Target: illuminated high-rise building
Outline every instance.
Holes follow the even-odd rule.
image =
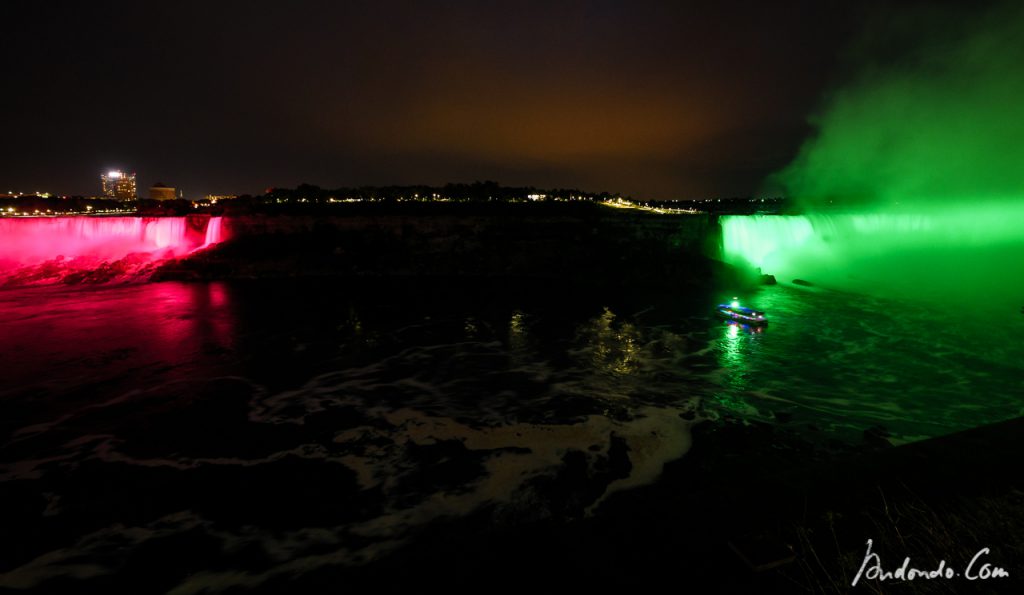
[[[112,170],[101,176],[103,195],[109,198],[125,201],[130,201],[137,200],[136,183],[136,177],[134,173],[127,173],[117,170]]]

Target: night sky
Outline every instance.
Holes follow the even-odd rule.
[[[789,163],[810,131],[807,121],[827,90],[843,77],[843,50],[859,32],[870,9],[816,0],[801,2],[299,2],[110,3],[106,2],[3,2],[3,153],[0,160],[0,190],[98,194],[100,172],[117,167],[137,172],[142,196],[157,180],[183,189],[190,199],[208,193],[257,193],[268,187],[311,183],[326,187],[496,180],[503,184],[619,192],[643,199],[719,197],[756,193],[766,175]]]

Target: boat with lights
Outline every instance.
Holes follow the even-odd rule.
[[[767,325],[768,321],[765,316],[765,312],[746,307],[740,305],[738,299],[734,298],[730,303],[720,304],[717,307],[718,315],[723,318],[751,325]]]

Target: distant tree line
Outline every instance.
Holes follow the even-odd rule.
[[[23,195],[14,197],[0,197],[0,214],[72,214],[134,209],[132,205],[115,200],[99,198],[90,198],[79,196],[64,197],[54,196],[45,197],[32,195]]]
[[[626,203],[649,208],[692,210],[716,214],[794,213],[792,202],[782,197],[761,198],[735,197],[717,199],[642,201],[606,192],[595,193],[573,188],[539,189],[532,186],[503,186],[493,181],[478,181],[471,183],[449,183],[442,186],[408,185],[346,187],[330,189],[304,183],[294,188],[271,188],[261,195],[244,195],[211,203],[205,200],[191,201],[181,199],[162,201],[143,199],[125,202],[104,198],[73,196],[69,197],[24,195],[0,197],[0,215],[44,215],[131,212],[144,216],[183,215],[196,212],[307,212],[311,213],[330,212],[347,202],[374,203],[389,209],[388,204],[441,202],[492,205],[512,203],[594,203],[613,200],[621,205]]]
[[[315,185],[303,184],[295,188],[271,188],[261,197],[255,197],[256,201],[285,202],[310,202],[315,203],[350,200],[373,201],[427,201],[438,200],[461,201],[501,201],[508,202],[533,200],[603,200],[619,196],[605,192],[599,193],[585,192],[575,188],[539,189],[535,187],[515,187],[503,186],[493,181],[478,181],[471,183],[449,183],[443,186],[408,185],[345,187],[333,189],[326,189]]]
[[[783,197],[768,197],[762,198],[740,197],[685,200],[644,201],[636,203],[643,206],[673,209],[694,209],[699,211],[717,214],[779,214],[792,212],[793,206],[792,202]]]

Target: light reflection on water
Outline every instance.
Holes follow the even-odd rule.
[[[197,284],[162,283],[156,284],[90,289],[40,288],[0,291],[0,327],[4,328],[0,367],[8,389],[44,381],[51,382],[62,379],[79,383],[111,378],[148,366],[164,368],[161,381],[185,374],[200,373],[212,366],[211,352],[233,349],[235,337],[234,316],[228,287],[221,283]]]
[[[935,435],[1015,415],[1021,410],[1013,396],[1021,387],[1021,316],[1005,321],[963,319],[932,307],[790,286],[764,287],[743,301],[766,311],[771,322],[764,328],[722,323],[711,317],[711,310],[664,300],[649,308],[642,300],[614,306],[597,299],[553,307],[499,300],[485,308],[447,297],[444,306],[397,295],[363,300],[345,288],[317,288],[315,293],[274,291],[258,285],[164,283],[101,289],[40,288],[0,292],[0,322],[5,332],[0,362],[5,380],[4,393],[46,383],[57,392],[78,384],[104,380],[115,391],[185,379],[194,380],[230,373],[273,385],[298,385],[309,377],[432,345],[462,362],[427,370],[422,362],[397,360],[385,376],[409,375],[427,383],[455,383],[458,393],[436,397],[453,403],[477,397],[460,391],[503,391],[495,383],[510,370],[547,370],[542,381],[559,390],[593,396],[594,410],[603,410],[602,400],[668,405],[702,397],[711,415],[717,403],[730,410],[769,419],[782,406],[852,430],[883,422],[906,436]]]
[[[799,433],[812,424],[834,439],[856,443],[870,426],[884,425],[897,441],[937,435],[1021,414],[1022,364],[1021,321],[960,320],[949,311],[788,286],[765,287],[742,300],[766,311],[771,323],[761,331],[725,323],[712,316],[716,296],[575,296],[539,301],[498,293],[376,291],[337,284],[163,284],[102,288],[0,290],[0,430],[0,478],[21,487],[10,495],[49,509],[58,520],[30,551],[0,570],[0,585],[36,583],[114,548],[197,532],[229,553],[249,546],[274,552],[277,563],[258,575],[239,574],[224,560],[181,581],[181,592],[198,592],[211,583],[226,589],[242,576],[256,584],[297,567],[353,563],[400,546],[435,520],[488,509],[505,519],[575,518],[600,512],[599,505],[616,492],[657,481],[665,463],[686,455],[692,423],[729,418],[770,422]],[[102,505],[77,501],[78,486],[94,484],[99,476],[112,487]],[[125,520],[119,514],[147,501],[151,516]],[[164,500],[147,492],[147,480],[172,491]],[[116,566],[100,561],[95,573],[116,572]],[[560,485],[565,476],[577,477],[571,488]]]
[[[772,419],[768,412],[780,410],[801,414],[818,424],[858,431],[879,423],[903,439],[935,436],[1020,415],[1024,410],[1015,395],[1024,382],[1024,345],[1016,338],[1024,329],[1020,315],[1002,321],[927,304],[904,302],[784,285],[763,288],[751,297],[759,309],[767,310],[770,323],[761,333],[744,332],[742,328],[724,325],[719,331],[718,360],[724,372],[719,383],[730,390],[728,397],[755,407],[764,419]]]

